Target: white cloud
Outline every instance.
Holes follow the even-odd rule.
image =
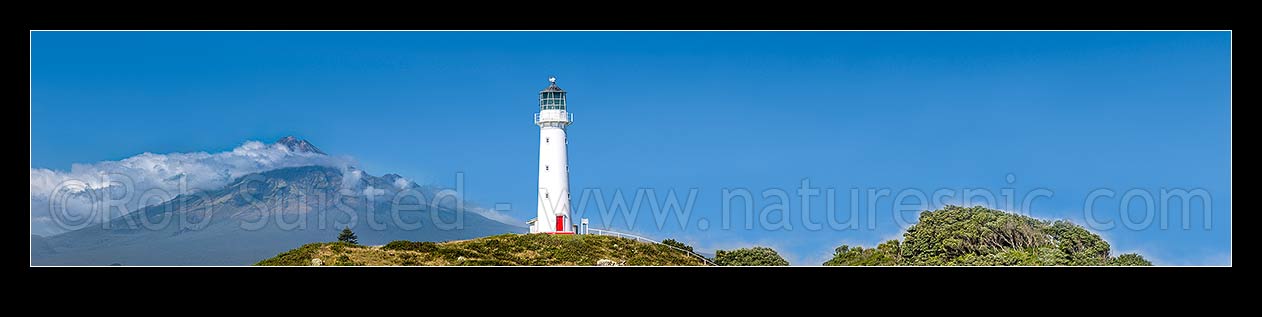
[[[468,206],[466,204],[465,210],[474,213],[492,220],[511,225],[521,227],[526,227],[525,222],[517,219],[507,214],[495,210]]]
[[[348,167],[343,173],[341,188],[354,188],[357,183],[358,185],[364,176],[364,172],[352,167]]]
[[[398,177],[394,182],[394,185],[400,189],[406,189],[411,182],[411,181],[406,178],[402,177]]]
[[[220,188],[234,179],[248,174],[281,168],[315,165],[335,167],[342,170],[352,184],[358,179],[360,171],[351,169],[352,159],[307,152],[294,152],[281,145],[249,141],[230,151],[215,153],[200,152],[157,154],[147,152],[117,161],[106,161],[89,164],[73,164],[68,172],[39,168],[30,168],[30,191],[31,231],[35,234],[54,234],[72,229],[58,224],[57,219],[70,219],[61,223],[80,223],[79,217],[91,217],[91,222],[97,222],[146,205],[159,203],[180,194]],[[107,194],[121,206],[111,213],[104,213]],[[57,206],[58,213],[49,213],[54,206],[51,201]]]
[[[367,187],[363,189],[363,193],[365,196],[372,197],[379,197],[385,194],[385,190],[383,189],[378,189],[372,186],[365,186]]]

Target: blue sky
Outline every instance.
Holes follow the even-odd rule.
[[[466,198],[484,205],[512,204],[511,216],[522,220],[534,217],[538,131],[531,121],[536,95],[551,74],[567,92],[576,123],[570,129],[570,163],[576,202],[582,188],[600,189],[608,201],[620,189],[630,199],[637,189],[654,189],[660,202],[668,191],[698,190],[692,216],[683,228],[670,217],[661,229],[647,206],[630,222],[585,211],[594,222],[659,238],[673,237],[705,249],[768,245],[796,264],[821,264],[840,243],[872,245],[902,232],[890,197],[879,198],[858,229],[807,230],[800,222],[803,209],[796,191],[803,178],[820,189],[836,189],[838,214],[850,210],[850,189],[922,190],[1011,189],[1020,195],[1041,187],[1055,194],[1035,201],[1027,213],[1038,218],[1084,220],[1084,202],[1092,190],[1107,188],[1117,194],[1097,201],[1090,216],[1099,221],[1140,223],[1145,215],[1169,217],[1169,227],[1097,229],[1118,252],[1138,252],[1161,265],[1230,264],[1231,208],[1230,32],[34,32],[31,36],[31,167],[65,170],[72,164],[122,159],[137,154],[229,150],[247,140],[272,141],[287,134],[305,138],[328,153],[354,156],[369,174],[397,173],[424,183],[453,185],[456,172],[464,172]],[[744,228],[741,208],[728,231],[719,227],[724,188],[781,189],[790,194],[786,213],[794,229]],[[1189,211],[1191,229],[1182,229],[1182,207],[1142,209],[1142,199],[1119,201],[1130,190],[1157,196],[1162,189],[1203,189],[1211,195],[1210,229],[1204,229],[1201,207]],[[807,215],[818,223],[827,219],[823,198],[816,196]],[[759,197],[753,202],[759,210],[778,201]]]

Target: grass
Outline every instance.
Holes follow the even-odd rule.
[[[680,266],[705,265],[701,260],[687,253],[658,244],[645,243],[619,237],[592,235],[505,234],[469,240],[437,243],[432,242],[394,241],[382,246],[360,246],[343,243],[311,243],[259,262],[255,265],[305,266],[312,265],[313,259],[319,259],[323,265],[412,266],[458,266],[462,265],[481,266],[592,266],[602,259],[633,266]]]

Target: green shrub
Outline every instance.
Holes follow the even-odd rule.
[[[1149,266],[1153,265],[1151,262],[1145,259],[1141,255],[1134,253],[1127,253],[1111,259],[1107,265],[1114,266]]]
[[[310,243],[295,249],[287,251],[275,257],[263,260],[255,264],[261,266],[303,266],[310,265],[312,259],[315,255],[317,250],[326,243]]]
[[[947,206],[938,210],[921,212],[918,222],[905,231],[902,241],[890,240],[873,249],[843,245],[837,248],[833,258],[823,265],[914,265],[1025,266],[1054,265],[1152,265],[1137,254],[1109,258],[1110,246],[1101,237],[1068,221],[1045,221],[1026,216],[977,206],[973,207]]]
[[[338,256],[338,257],[335,264],[333,265],[340,266],[354,266],[358,265],[358,264],[352,261],[347,254],[342,254]]]
[[[396,240],[388,243],[380,248],[384,250],[390,250],[411,251],[427,253],[428,252],[432,252],[438,249],[437,244],[433,242],[421,242],[400,240]]]
[[[456,248],[444,247],[445,248],[440,248],[435,251],[435,254],[443,258],[453,261],[461,257],[468,258],[478,257],[478,254],[472,251],[460,248]]]
[[[765,247],[754,247],[732,250],[733,251],[717,250],[714,261],[717,265],[724,266],[786,266],[790,264],[785,260],[773,249]]]

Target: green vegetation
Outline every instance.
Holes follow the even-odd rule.
[[[571,265],[590,266],[603,259],[634,266],[684,266],[705,265],[702,261],[693,255],[658,244],[645,243],[620,237],[593,235],[504,234],[469,240],[437,243],[431,242],[394,241],[382,246],[363,246],[342,242],[308,244],[259,262],[255,265],[307,266],[317,262],[321,265],[414,266],[424,265],[429,266],[464,265],[495,266],[530,265],[534,266]]]
[[[344,242],[352,244],[358,244],[357,237],[349,227],[347,227],[339,234],[338,239],[339,242]]]
[[[948,206],[943,209],[921,213],[918,223],[909,227],[903,235],[903,240],[890,240],[880,244],[875,248],[852,247],[845,245],[836,248],[834,257],[823,264],[836,266],[897,265],[920,266],[951,266],[955,265],[976,266],[1034,266],[1057,265],[1069,266],[1102,265],[1143,266],[1152,264],[1136,253],[1110,257],[1110,245],[1100,237],[1068,221],[1046,221],[1011,213],[979,207]]]
[[[671,246],[690,252],[695,253],[694,249],[690,246],[683,243],[675,240],[673,239],[667,239],[662,241],[662,243]]]
[[[307,244],[295,249],[284,252],[275,257],[263,260],[254,265],[274,266],[278,265],[283,266],[302,266],[311,265],[313,258],[319,258],[319,254],[328,253],[349,252],[348,249],[355,249],[368,248],[363,246],[342,242],[333,242],[329,243],[313,243]],[[337,262],[325,260],[324,263],[334,264]]]
[[[705,258],[712,261],[713,260],[708,258],[696,252],[693,247],[673,239],[666,239],[662,241],[662,245],[663,244],[686,251],[698,257]]]
[[[396,240],[398,241],[393,241],[381,247],[384,250],[397,250],[404,251],[427,252],[435,252],[438,248],[437,244],[433,242],[418,242],[414,241]]]
[[[1127,253],[1111,259],[1108,265],[1115,266],[1150,266],[1153,264],[1141,256],[1137,254],[1133,253]]]
[[[765,247],[754,247],[752,248],[745,248],[729,251],[721,250],[717,250],[714,260],[715,264],[722,266],[786,266],[790,264],[780,256],[775,250]]]
[[[875,248],[852,247],[844,245],[837,248],[833,258],[822,265],[870,266],[890,266],[899,265],[900,255],[898,240],[891,240],[879,245]]]
[[[822,264],[832,266],[1034,266],[1150,266],[1151,262],[1134,253],[1110,257],[1110,245],[1099,236],[1068,221],[1047,221],[981,207],[948,206],[943,209],[921,213],[919,222],[906,230],[902,240],[889,240],[871,248],[843,245],[835,249],[834,257]],[[309,265],[368,266],[522,265],[539,266],[562,265],[596,265],[597,261],[606,260],[623,265],[646,266],[672,266],[705,265],[690,246],[672,239],[665,240],[660,244],[644,243],[620,237],[594,235],[505,234],[463,241],[435,242],[394,241],[381,246],[358,246],[356,236],[347,228],[339,237],[339,242],[308,244],[259,262],[255,265],[305,266]],[[780,266],[789,264],[773,249],[764,246],[732,250],[717,250],[713,262],[722,266]]]

